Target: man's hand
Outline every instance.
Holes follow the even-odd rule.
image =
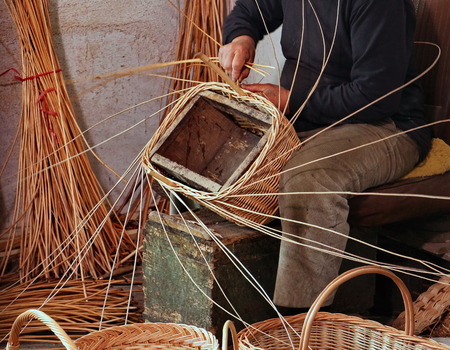
[[[242,85],[242,88],[246,89],[252,92],[257,93],[263,96],[273,103],[280,111],[284,111],[287,115],[289,112],[289,90],[277,85],[271,84],[248,84],[246,85]]]
[[[235,38],[232,42],[220,48],[219,53],[219,60],[220,64],[228,75],[230,75],[233,80],[239,82],[246,78],[251,71],[243,65],[248,62],[253,62],[255,55],[255,41],[250,36],[244,35]]]

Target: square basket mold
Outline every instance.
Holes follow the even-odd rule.
[[[272,118],[269,115],[247,105],[210,91],[203,91],[190,100],[179,113],[174,122],[164,133],[150,154],[150,161],[156,166],[185,184],[199,190],[217,192],[235,182],[248,168],[257,157],[267,140]]]

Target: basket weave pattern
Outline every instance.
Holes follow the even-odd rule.
[[[413,305],[415,313],[415,333],[418,334],[422,332],[432,325],[436,324],[447,311],[450,310],[450,275],[442,277],[438,282],[430,286],[427,291],[418,296]],[[405,322],[405,317],[404,313],[401,313],[392,325],[396,328],[402,329]],[[450,334],[450,330],[449,332],[446,334]]]
[[[403,350],[442,350],[447,348],[442,345],[430,340],[407,335],[402,331],[381,324],[376,322],[362,319],[358,317],[339,314],[327,313],[323,312],[316,315],[310,334],[309,347],[315,350],[335,349],[362,350],[394,349]],[[299,349],[301,330],[303,326],[306,314],[286,317],[288,332],[278,318],[257,323],[252,325],[256,329],[246,329],[238,334],[240,350],[285,350]]]
[[[300,142],[293,127],[285,117],[281,115],[277,108],[263,97],[250,93],[244,96],[240,96],[226,84],[214,83],[202,83],[189,90],[178,102],[164,120],[147,145],[142,157],[143,167],[151,174],[158,174],[155,178],[161,186],[170,191],[178,192],[200,203],[229,220],[245,225],[247,219],[258,224],[263,224],[271,220],[269,216],[275,214],[278,208],[277,195],[279,187],[279,174],[294,150],[300,148]],[[207,192],[194,189],[182,183],[172,179],[164,180],[165,176],[150,162],[150,154],[166,130],[174,123],[178,116],[178,112],[193,98],[202,91],[212,91],[253,107],[271,116],[272,122],[267,141],[255,160],[240,178],[232,184],[216,193]]]
[[[101,331],[93,332],[78,339],[74,342],[80,350],[90,350],[145,349],[152,349],[156,350],[163,349],[186,350],[188,349],[197,350],[213,350],[218,348],[218,342],[212,334],[200,328],[185,325],[160,323],[146,323],[113,327]]]

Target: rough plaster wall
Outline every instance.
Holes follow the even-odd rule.
[[[106,0],[75,1],[71,0],[50,0],[53,37],[63,73],[67,80],[73,79],[78,80],[107,72],[161,62],[174,61],[178,29],[179,13],[165,0],[132,0],[128,1]],[[85,81],[67,85],[81,130],[85,130],[121,110],[165,93],[167,89],[167,81],[163,79],[143,75],[122,78],[95,88],[94,83]],[[158,122],[158,117],[146,120],[144,119],[160,109],[164,101],[150,103],[102,123],[86,133],[88,141],[91,145],[96,145],[139,122],[139,126],[99,146],[95,150],[103,160],[119,174],[123,174],[153,133]],[[9,73],[0,77],[0,120],[2,127],[0,133],[0,170],[6,162],[7,150],[11,144],[19,123],[21,96],[21,83],[12,81],[14,74]],[[4,2],[0,0],[0,73],[11,67],[21,70],[20,54],[15,26],[12,22]],[[0,188],[0,225],[4,227],[8,222],[12,212],[17,174],[17,146],[1,177]],[[117,181],[116,177],[96,161],[91,162],[104,190],[109,191]],[[150,73],[167,73],[163,71]],[[113,197],[117,197],[117,190]]]

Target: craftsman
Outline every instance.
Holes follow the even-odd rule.
[[[299,110],[299,116],[294,125],[303,145],[290,159],[281,178],[279,204],[283,231],[286,238],[294,236],[301,243],[312,245],[311,241],[320,242],[319,248],[345,250],[349,228],[347,221],[349,192],[361,192],[369,188],[396,180],[411,170],[427,153],[430,143],[429,130],[423,128],[403,134],[399,133],[425,124],[420,83],[415,82],[371,105],[367,105],[411,80],[416,74],[413,60],[415,19],[414,8],[411,0],[238,0],[224,24],[224,44],[219,53],[220,64],[234,80],[243,81],[250,71],[243,64],[254,60],[256,43],[268,32],[272,32],[283,23],[281,45],[286,61],[282,72],[280,86],[271,84],[251,84],[242,86],[250,91],[263,94],[290,118]],[[286,308],[307,308],[328,283],[338,275],[341,258],[296,244],[282,241],[274,299],[275,305]],[[308,140],[311,135],[334,123],[338,124]],[[326,60],[326,66],[320,77],[321,69]],[[317,79],[319,84],[312,90]],[[340,120],[352,114],[348,119]]]

